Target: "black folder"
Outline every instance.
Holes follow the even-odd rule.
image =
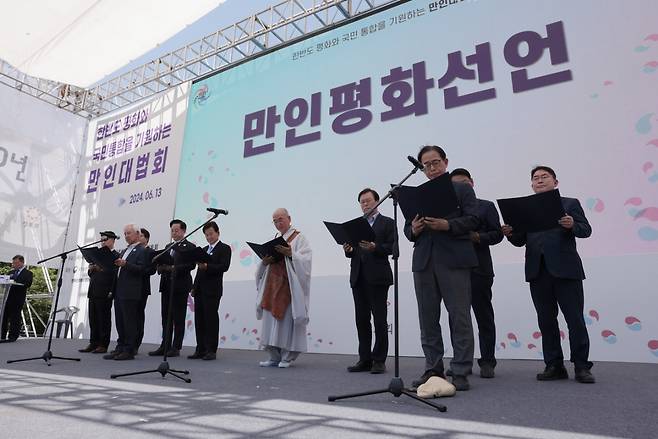
[[[208,262],[210,259],[206,252],[200,247],[187,241],[182,244],[175,247],[176,259],[176,265],[189,264],[199,262]],[[156,265],[174,265],[174,259],[171,255],[172,246],[164,249],[153,252],[149,264],[153,264],[153,259],[159,255],[164,253],[164,255],[158,258],[155,262]]]
[[[251,242],[246,242],[251,248],[258,256],[261,260],[262,259],[267,256],[273,257],[275,261],[279,261],[283,258],[282,254],[276,251],[274,247],[278,245],[281,245],[285,247],[289,247],[287,241],[280,236],[272,240],[262,244],[258,244]]]
[[[323,222],[337,243],[341,245],[348,243],[353,246],[357,246],[360,241],[374,242],[376,238],[374,231],[366,219],[362,216],[343,223],[336,223],[325,221]]]
[[[449,172],[426,182],[416,187],[406,186],[400,186],[395,190],[403,215],[407,221],[413,220],[417,215],[421,217],[446,218],[454,217],[459,212],[459,204]]]
[[[100,247],[82,248],[78,247],[82,254],[84,258],[89,264],[93,264],[98,266],[104,269],[109,269],[111,270],[114,266],[114,261],[118,259],[118,255],[114,252],[108,249],[104,250]]]
[[[565,212],[561,200],[559,189],[553,190],[523,197],[500,199],[497,200],[504,222],[513,227],[514,232],[523,232],[527,233],[538,232],[560,227],[557,221],[565,215]]]

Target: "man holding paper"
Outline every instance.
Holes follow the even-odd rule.
[[[286,209],[278,208],[272,215],[274,225],[280,235],[286,242],[288,246],[278,245],[274,248],[283,258],[278,260],[271,256],[265,256],[258,265],[256,273],[256,281],[258,293],[256,305],[257,319],[263,321],[260,337],[260,344],[269,354],[269,360],[260,362],[260,366],[286,368],[303,352],[307,351],[307,326],[309,319],[309,310],[312,252],[308,241],[305,236],[291,226],[291,217]]]
[[[218,310],[223,291],[223,275],[229,268],[231,260],[231,247],[220,241],[219,225],[214,221],[205,224],[202,230],[209,245],[202,249],[209,257],[209,262],[197,262],[197,272],[195,277],[191,294],[194,298],[195,308],[195,316],[194,314],[196,341],[197,345],[194,353],[187,358],[192,359],[215,360],[218,346],[219,328],[219,319]]]
[[[377,192],[367,187],[359,193],[358,200],[363,213],[368,213],[367,221],[375,234],[375,242],[361,241],[354,247],[347,242],[343,246],[346,257],[350,258],[350,283],[353,293],[355,308],[355,316],[359,345],[359,361],[354,365],[347,368],[349,372],[360,372],[369,371],[374,374],[385,372],[385,363],[388,351],[387,296],[388,290],[393,281],[393,276],[387,257],[392,254],[395,237],[395,224],[393,219],[380,214],[374,207],[380,198]],[[372,338],[371,313],[374,321],[375,335],[375,343],[371,350]]]
[[[473,330],[471,320],[471,270],[479,264],[469,233],[475,231],[479,225],[475,193],[470,185],[453,181],[448,186],[457,198],[456,210],[442,218],[431,217],[418,214],[413,218],[407,218],[404,231],[408,239],[414,243],[412,266],[419,316],[422,346],[426,360],[425,373],[411,385],[416,388],[433,376],[445,377],[443,361],[444,348],[440,324],[440,305],[444,302],[449,315],[451,339],[454,354],[451,364],[453,383],[457,390],[468,390],[470,386],[467,377],[472,367],[474,351]],[[440,146],[426,145],[418,152],[418,161],[424,166],[423,170],[428,179],[435,180],[447,173],[448,159],[444,150]],[[446,202],[447,197],[434,200],[438,204]]]
[[[113,261],[104,266],[98,261],[91,263],[88,268],[89,286],[87,295],[88,299],[88,309],[90,333],[89,344],[78,352],[106,353],[110,343],[112,319],[111,315],[112,301],[112,293],[116,279],[117,267],[112,264],[120,255],[114,250],[115,240],[119,237],[112,231],[104,231],[100,233],[102,241],[98,251],[98,255],[104,255],[105,259]]]
[[[594,383],[595,379],[590,370],[593,364],[588,360],[589,352],[589,339],[583,315],[584,303],[583,280],[585,276],[581,259],[577,251],[575,238],[588,238],[592,233],[591,227],[578,200],[573,198],[561,197],[564,214],[551,229],[529,232],[520,231],[507,224],[502,226],[503,233],[512,244],[518,247],[526,246],[525,275],[530,285],[531,295],[537,314],[539,327],[542,334],[542,349],[546,366],[544,372],[537,374],[537,379],[541,381],[568,379],[568,373],[564,366],[560,333],[557,318],[559,307],[568,325],[571,360],[575,366],[575,379],[582,383]],[[556,190],[558,183],[555,171],[548,166],[537,166],[531,172],[531,186],[536,195]]]

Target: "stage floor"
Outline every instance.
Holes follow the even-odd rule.
[[[658,365],[651,364],[601,362],[594,365],[597,384],[587,385],[574,382],[571,368],[569,381],[537,382],[534,375],[544,367],[540,361],[499,360],[495,379],[482,379],[476,374],[470,378],[472,390],[434,401],[447,405],[449,411],[441,413],[404,395],[398,398],[385,394],[329,403],[327,396],[387,387],[393,375],[393,360],[389,357],[387,374],[347,373],[345,367],[355,362],[356,356],[341,355],[305,354],[289,369],[257,367],[266,354],[257,351],[221,350],[216,361],[189,360],[184,356],[193,353],[191,348],[184,349],[181,357],[170,359],[171,368],[189,370],[192,383],[187,384],[171,376],[164,379],[157,373],[110,380],[110,374],[157,368],[161,359],[144,355],[154,345],[146,345],[134,361],[119,362],[101,359],[102,355],[77,353],[85,342],[59,339],[53,342],[54,355],[82,358],[81,362],[54,360],[49,368],[43,360],[6,364],[7,360],[43,355],[47,345],[45,340],[24,340],[0,345],[0,438],[48,437],[53,438],[231,438],[265,437],[408,438],[605,438],[649,438],[658,436]],[[423,372],[423,358],[401,358],[401,375],[407,385]]]

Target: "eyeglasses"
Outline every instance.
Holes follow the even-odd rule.
[[[274,224],[284,222],[288,219],[286,218],[277,218],[272,220]]]
[[[429,168],[435,168],[439,166],[443,160],[441,159],[437,159],[423,163],[424,168],[428,169]]]

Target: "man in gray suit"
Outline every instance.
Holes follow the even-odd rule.
[[[115,260],[115,264],[118,268],[117,278],[114,291],[115,309],[115,318],[118,337],[116,349],[112,353],[105,355],[103,359],[124,360],[133,360],[137,348],[139,312],[142,295],[142,287],[144,279],[144,273],[147,268],[146,254],[143,247],[140,243],[140,228],[133,224],[129,224],[124,227],[124,236],[128,247],[121,253],[121,257]]]
[[[478,228],[477,205],[475,194],[471,186],[463,183],[452,182],[459,204],[459,210],[447,218],[417,217],[405,224],[404,232],[408,239],[414,243],[412,266],[419,316],[422,345],[426,361],[425,373],[411,385],[416,388],[433,376],[445,377],[443,361],[444,348],[440,324],[440,306],[443,299],[449,316],[451,339],[454,355],[450,364],[453,375],[453,383],[457,390],[468,390],[470,387],[467,376],[473,365],[474,342],[470,311],[471,303],[471,270],[479,264],[469,234]],[[423,164],[425,174],[430,180],[447,173],[448,159],[444,150],[440,146],[426,145],[418,153],[418,161]]]

